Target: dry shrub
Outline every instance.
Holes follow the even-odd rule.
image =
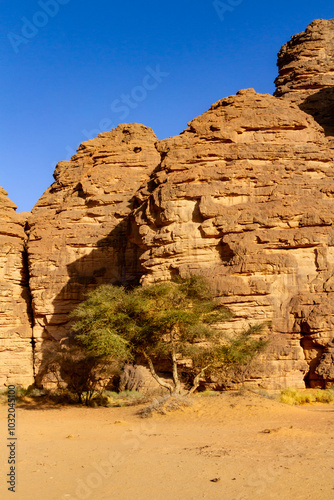
[[[312,389],[300,390],[288,388],[289,389],[285,389],[281,392],[280,399],[283,403],[293,405],[298,405],[309,404],[318,402],[321,403],[334,403],[334,389]]]
[[[138,413],[142,418],[148,418],[152,417],[154,413],[165,415],[169,412],[176,411],[192,405],[192,401],[189,396],[180,395],[176,395],[172,396],[168,395],[163,397],[156,398],[148,405],[141,409]]]

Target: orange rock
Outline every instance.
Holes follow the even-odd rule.
[[[33,357],[31,340],[32,336],[32,320],[29,308],[30,300],[29,296],[27,267],[25,260],[25,244],[26,236],[24,229],[27,214],[15,213],[16,205],[8,199],[7,192],[0,188],[0,310],[1,314],[0,333],[0,386],[12,384],[19,384],[27,386],[33,383]]]
[[[78,303],[84,299],[87,292],[102,283],[125,283],[138,281],[141,275],[137,246],[127,240],[128,215],[138,202],[133,196],[140,186],[147,184],[150,175],[160,162],[160,155],[154,146],[158,139],[150,128],[138,124],[118,125],[115,130],[100,134],[97,138],[81,144],[75,156],[68,162],[59,162],[54,173],[55,181],[36,204],[29,219],[29,239],[28,243],[30,283],[35,322],[34,335],[36,342],[37,366],[41,361],[43,351],[50,341],[59,340],[69,334],[69,314]]]
[[[90,290],[103,283],[150,283],[190,273],[201,273],[209,279],[219,300],[235,313],[234,320],[223,327],[230,334],[251,324],[271,321],[270,348],[254,368],[248,383],[269,388],[303,387],[305,376],[310,386],[325,386],[334,381],[332,365],[334,328],[334,166],[333,85],[334,21],[317,20],[283,46],[278,59],[279,72],[275,96],[258,94],[252,89],[243,90],[214,104],[207,112],[191,121],[186,130],[179,135],[159,142],[150,128],[136,124],[122,125],[82,144],[69,162],[60,162],[55,169],[55,181],[39,200],[29,217],[27,229],[28,241],[29,281],[33,312],[35,350],[34,355],[37,381],[43,376],[45,348],[67,337],[70,331],[69,314]],[[15,213],[15,207],[1,191],[0,196],[0,270],[4,275],[3,295],[0,300],[5,319],[0,333],[6,353],[0,352],[7,367],[17,363],[18,349],[22,347],[22,372],[18,367],[16,374],[24,380],[32,379],[28,284],[23,255],[26,235],[24,231],[25,216]],[[10,371],[5,368],[0,374],[5,378]]]
[[[309,24],[305,31],[293,36],[281,49],[278,55],[278,61],[279,75],[275,81],[277,88],[275,95],[283,97],[299,105],[301,109],[312,115],[325,130],[326,135],[334,136],[334,64],[333,60],[334,52],[334,19],[329,20],[319,19]]]
[[[331,290],[325,289],[328,278],[333,273],[334,253],[330,250],[333,240],[334,201],[332,195],[333,179],[333,157],[322,129],[313,118],[285,99],[255,93],[251,88],[217,102],[209,111],[191,121],[187,129],[179,136],[159,142],[158,149],[164,155],[161,169],[152,176],[155,188],[144,203],[135,212],[134,240],[144,251],[140,258],[146,272],[142,278],[143,284],[170,279],[177,274],[200,273],[209,278],[221,302],[231,308],[235,315],[234,321],[224,326],[231,334],[254,323],[272,321],[272,342],[265,361],[252,373],[263,387],[304,386],[304,378],[312,364],[332,336]],[[293,300],[302,293],[310,301],[297,312]],[[322,301],[326,301],[327,317],[319,308]],[[319,304],[316,319],[312,319],[315,303]],[[318,341],[319,330],[323,340]]]

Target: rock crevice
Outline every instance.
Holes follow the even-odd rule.
[[[32,337],[32,320],[31,311],[29,306],[30,302],[29,275],[27,270],[26,253],[26,235],[24,230],[27,214],[16,214],[16,205],[8,199],[7,192],[0,188],[0,310],[1,314],[0,337],[0,386],[16,383],[26,386],[34,383]]]

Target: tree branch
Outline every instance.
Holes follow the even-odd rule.
[[[202,369],[195,377],[193,383],[193,385],[189,391],[188,394],[189,395],[193,394],[194,392],[198,387],[200,382],[200,378],[204,375],[204,372],[212,365],[210,364],[202,368]]]

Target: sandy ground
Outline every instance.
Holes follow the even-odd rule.
[[[53,409],[17,409],[17,462],[16,466],[17,484],[15,493],[8,492],[5,477],[8,471],[7,457],[6,406],[0,406],[1,428],[1,444],[0,448],[1,470],[0,498],[21,500],[71,500],[75,499],[160,500],[222,499],[227,500],[334,500],[334,405],[309,405],[301,407],[292,407],[250,393],[245,396],[235,396],[227,393],[220,396],[195,398],[191,407],[162,416],[144,419],[137,416],[138,407],[115,408],[91,408],[65,407]]]

